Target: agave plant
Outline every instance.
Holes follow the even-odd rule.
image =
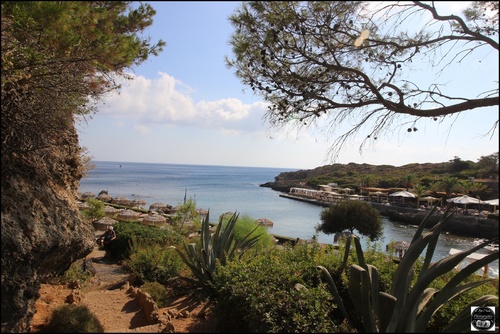
[[[431,282],[446,273],[451,271],[464,259],[470,254],[498,240],[497,238],[486,241],[470,249],[446,257],[431,265],[431,261],[440,233],[452,214],[449,206],[439,223],[424,233],[425,226],[436,207],[432,209],[419,226],[406,253],[400,262],[394,275],[390,292],[379,291],[379,274],[377,268],[365,263],[362,249],[358,237],[352,234],[347,241],[344,258],[340,271],[345,271],[351,242],[355,244],[358,263],[350,266],[348,291],[353,305],[361,320],[358,332],[393,332],[404,333],[424,332],[432,316],[447,302],[474,288],[492,280],[488,279],[460,284],[468,277],[484,266],[499,258],[498,250],[470,264],[455,274],[440,291],[429,286]],[[498,296],[486,295],[472,302],[459,313],[447,326],[442,332],[458,332],[467,331],[470,327],[470,306],[482,306],[491,301],[498,300]],[[356,327],[356,325],[350,318],[331,275],[325,267],[318,266],[326,278],[331,292],[344,316]],[[411,285],[414,274],[413,266],[425,248],[427,247],[422,269],[415,283]]]
[[[240,240],[235,240],[235,233],[234,231],[239,215],[235,212],[223,228],[223,216],[220,217],[219,222],[213,234],[210,234],[209,211],[202,222],[200,241],[201,241],[200,249],[197,249],[197,243],[184,244],[184,252],[174,246],[168,247],[176,250],[184,262],[190,269],[200,285],[207,286],[213,279],[213,275],[218,265],[224,266],[227,262],[237,257],[241,257],[245,251],[253,247],[258,241],[259,235],[251,236],[258,227],[257,227]]]

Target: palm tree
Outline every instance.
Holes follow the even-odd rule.
[[[421,207],[420,206],[420,197],[421,197],[426,194],[427,194],[428,190],[426,187],[419,183],[416,183],[413,187],[412,192],[416,195],[417,199],[417,208]]]
[[[469,185],[468,188],[469,193],[473,195],[475,198],[482,199],[484,194],[490,190],[489,186],[485,184],[478,182],[468,182]],[[481,205],[479,203],[479,209],[481,209]]]
[[[463,186],[459,180],[458,178],[450,176],[445,176],[444,178],[437,183],[437,188],[442,191],[446,192],[446,197],[447,199],[451,198],[451,194],[456,192],[460,192],[464,190]]]
[[[416,183],[417,179],[415,175],[413,174],[406,174],[404,178],[401,182],[401,183],[403,186],[404,187],[408,189],[408,190],[413,188],[414,183]]]

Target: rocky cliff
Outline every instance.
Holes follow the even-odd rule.
[[[92,251],[94,243],[94,233],[92,225],[83,221],[80,215],[75,202],[79,181],[82,176],[83,169],[77,135],[73,127],[69,126],[66,133],[62,133],[52,142],[57,145],[50,145],[32,152],[24,152],[20,154],[11,151],[2,156],[1,191],[1,267],[1,332],[27,332],[35,310],[34,304],[39,295],[40,284],[66,271],[74,260],[84,257]]]

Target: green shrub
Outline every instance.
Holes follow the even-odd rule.
[[[294,247],[287,247],[243,258],[239,261],[231,261],[225,266],[218,269],[213,280],[214,296],[217,300],[216,309],[217,314],[223,315],[225,320],[220,329],[225,332],[285,333],[323,332],[327,333],[352,331],[344,325],[342,318],[337,322],[331,320],[335,311],[331,298],[320,282],[318,272],[308,267],[326,256],[323,248],[307,244],[300,244]],[[316,286],[305,290],[304,286]]]
[[[183,262],[177,253],[168,249],[163,245],[161,245],[153,241],[136,241],[133,237],[132,246],[132,251],[128,259],[124,260],[123,265],[129,270],[137,275],[136,281],[133,285],[141,285],[146,282],[158,282],[164,284],[171,278],[179,275],[180,270],[183,266]]]
[[[101,201],[97,199],[93,198],[89,198],[86,202],[89,204],[90,208],[82,211],[83,216],[87,219],[91,221],[97,220],[105,216],[104,203]]]
[[[119,222],[113,225],[117,235],[117,239],[111,244],[110,249],[112,256],[121,260],[130,258],[133,237],[138,242],[145,241],[149,243],[155,243],[163,245],[176,245],[183,241],[183,236],[176,232],[170,229],[161,229],[157,227],[145,225],[135,222]]]
[[[76,305],[68,304],[70,305],[65,305],[55,308],[49,322],[44,331],[50,333],[103,333],[104,329],[95,315],[91,313],[87,306],[81,305]]]
[[[178,205],[178,208],[174,216],[171,220],[172,224],[179,233],[184,235],[188,235],[195,232],[199,229],[201,224],[200,219],[200,215],[198,211],[196,202],[193,198],[189,198],[188,200],[183,203]]]
[[[140,287],[141,291],[148,293],[155,302],[159,308],[163,308],[167,306],[166,303],[168,295],[168,291],[166,287],[162,284],[157,282],[146,282],[145,284]]]
[[[64,283],[71,283],[76,281],[80,283],[84,283],[93,277],[93,273],[87,270],[85,263],[85,259],[79,259],[71,264],[70,268],[62,275],[61,281]]]
[[[252,234],[258,236],[257,241],[254,246],[253,249],[258,251],[266,249],[275,245],[273,236],[269,233],[266,227],[260,225],[256,220],[251,217],[247,215],[242,215],[244,216],[239,217],[235,226],[234,232],[235,236],[234,237],[235,241],[241,240],[251,232],[254,231]],[[223,217],[223,226],[227,225],[229,217]]]

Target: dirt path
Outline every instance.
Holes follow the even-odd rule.
[[[54,308],[69,302],[86,305],[102,324],[106,333],[121,333],[130,332],[153,333],[165,332],[188,333],[202,333],[213,332],[213,322],[205,311],[203,304],[194,304],[185,296],[175,297],[168,301],[168,307],[159,310],[165,314],[171,314],[170,324],[166,330],[165,324],[151,324],[151,320],[147,318],[137,300],[127,292],[128,288],[123,285],[129,278],[129,273],[121,266],[115,262],[104,261],[104,250],[101,250],[96,246],[92,253],[86,257],[91,260],[96,273],[92,282],[81,289],[71,289],[63,285],[55,285],[43,284],[40,291],[40,297],[35,304],[37,311],[32,321],[31,332],[40,332],[43,328],[43,324],[48,321]]]
[[[81,295],[81,303],[87,306],[97,317],[103,326],[106,333],[141,332],[152,332],[150,322],[146,317],[141,307],[133,296],[132,298],[127,291],[127,286],[123,284],[129,279],[130,275],[124,268],[116,263],[104,261],[104,251],[97,248],[86,258],[92,260],[93,266],[96,271],[95,280]],[[145,326],[149,327],[138,330]]]

